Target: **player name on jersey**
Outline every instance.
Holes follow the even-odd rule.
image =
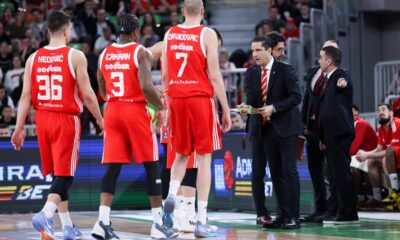
[[[39,56],[38,58],[38,62],[41,63],[62,63],[64,58],[62,54],[54,56]]]
[[[129,60],[131,57],[131,53],[107,53],[105,57],[105,58],[107,61],[112,60]]]
[[[192,41],[197,42],[199,41],[199,36],[195,34],[176,33],[170,33],[168,36],[168,40],[188,41]]]

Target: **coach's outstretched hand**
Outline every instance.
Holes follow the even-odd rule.
[[[17,128],[14,132],[11,138],[11,142],[15,150],[19,151],[21,148],[23,146],[25,137],[24,130],[22,129]]]

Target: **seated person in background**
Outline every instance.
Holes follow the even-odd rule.
[[[9,137],[11,136],[10,131],[7,125],[8,124],[1,123],[0,126],[0,138],[3,137]]]
[[[400,201],[400,195],[397,169],[400,167],[400,119],[393,116],[390,105],[384,103],[378,104],[378,119],[380,126],[378,130],[378,146],[373,150],[368,152],[361,150],[356,154],[357,160],[364,161],[368,159],[368,175],[372,188],[379,186],[379,181],[380,177],[379,174],[381,167],[389,177],[389,178],[392,189],[392,193],[382,201],[386,206],[387,210],[393,211],[398,209]]]
[[[376,210],[384,207],[381,202],[382,201],[379,181],[380,179],[380,173],[379,168],[375,167],[368,170],[373,172],[371,172],[372,180],[373,184],[372,195],[371,194],[371,187],[368,180],[368,174],[357,168],[352,168],[353,178],[357,192],[357,196],[358,202],[363,202],[360,206],[360,210]],[[350,155],[354,156],[361,150],[366,151],[370,151],[374,150],[377,146],[378,138],[375,131],[372,127],[366,120],[359,117],[359,110],[357,106],[353,103],[352,109],[354,121],[355,131],[355,137],[352,143],[350,150]],[[366,188],[364,193],[362,190],[362,185],[364,181],[366,184]],[[368,200],[367,202],[364,195],[368,195]]]
[[[10,107],[8,106],[4,106],[2,110],[0,120],[0,124],[3,123],[9,126],[10,125],[15,125],[16,123],[15,114],[14,110]]]
[[[232,125],[231,130],[243,130],[244,128],[244,122],[240,114],[234,112],[232,113],[231,114],[231,121]]]

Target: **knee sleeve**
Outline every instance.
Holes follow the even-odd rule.
[[[109,193],[113,195],[114,195],[116,187],[116,183],[121,170],[122,164],[118,163],[111,163],[107,165],[107,169],[105,174],[103,177],[101,185],[101,192]]]
[[[197,168],[192,168],[194,169],[188,169],[187,168],[186,173],[181,184],[182,186],[186,186],[196,188],[197,174]]]
[[[161,182],[160,174],[158,166],[159,162],[144,162],[144,166],[146,171],[147,179],[147,191],[149,196],[158,196],[162,195]]]
[[[73,182],[73,177],[71,176],[54,176],[54,177],[49,193],[56,194],[60,195],[61,201],[67,201],[68,199],[68,191]]]

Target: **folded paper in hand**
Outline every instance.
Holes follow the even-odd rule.
[[[352,155],[351,160],[350,166],[354,168],[356,168],[365,172],[368,172],[368,160],[364,161],[358,161],[356,157]]]

